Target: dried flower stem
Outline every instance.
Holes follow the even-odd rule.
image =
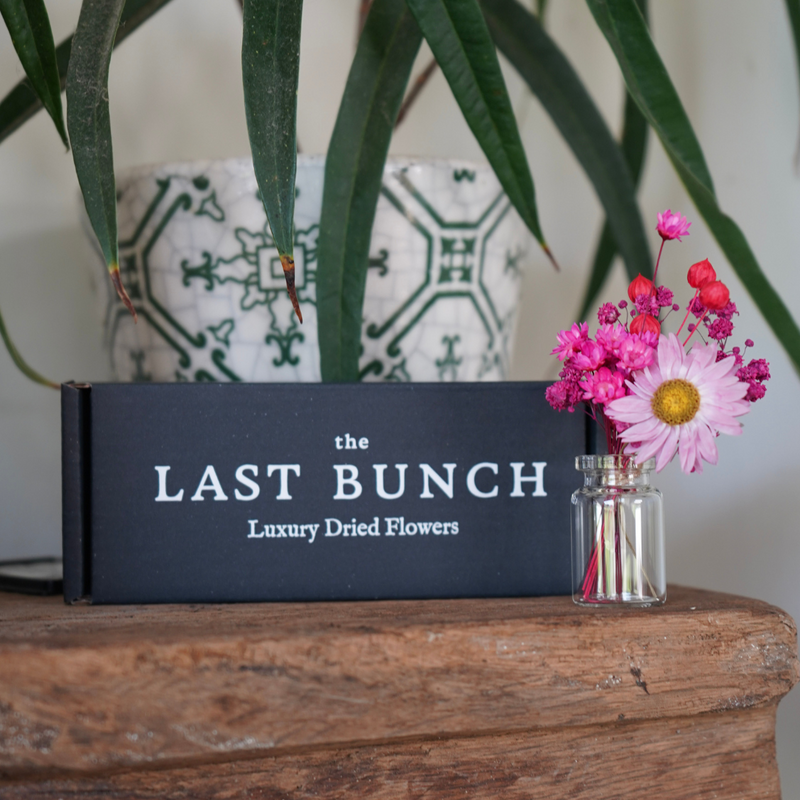
[[[700,325],[703,321],[708,313],[708,309],[706,309],[703,314],[701,318],[699,319],[697,323],[683,343],[684,348],[694,334],[699,328]]]
[[[664,247],[666,240],[662,238],[661,244],[658,255],[654,271],[653,282],[653,295],[655,292],[656,280],[660,262],[661,257]]]
[[[695,294],[692,300],[687,307],[687,311],[685,316],[678,330],[676,335],[679,336],[682,330],[688,319],[690,312],[691,307],[694,301],[699,295],[699,288],[695,290]]]

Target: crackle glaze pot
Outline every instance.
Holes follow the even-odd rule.
[[[305,321],[301,326],[293,313],[249,159],[174,164],[129,170],[117,178],[121,276],[140,317],[135,325],[104,276],[100,292],[106,339],[116,379],[139,381],[318,381],[320,377],[316,307],[317,243],[325,159],[301,156],[298,163],[295,226],[296,289]],[[466,163],[393,160],[386,167],[372,237],[362,333],[361,375],[364,380],[393,381],[499,380],[508,376],[523,263],[533,241],[488,167]]]

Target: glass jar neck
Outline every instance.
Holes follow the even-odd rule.
[[[640,465],[636,463],[633,457],[616,455],[589,455],[577,457],[576,462],[576,468],[584,474],[584,487],[604,487],[635,488],[646,487],[650,485],[650,473],[655,465],[651,458]]]
[[[650,485],[650,472],[639,469],[628,470],[613,468],[584,470],[584,487],[591,487],[643,488]]]

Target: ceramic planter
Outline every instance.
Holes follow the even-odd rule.
[[[295,227],[296,284],[305,322],[301,327],[293,314],[249,159],[212,161],[132,169],[118,178],[121,274],[139,315],[135,325],[104,278],[101,300],[106,340],[118,380],[291,382],[320,380],[316,308],[317,245],[324,165],[322,157],[301,157],[298,164]],[[508,375],[523,263],[533,241],[488,167],[465,163],[394,160],[387,164],[372,237],[362,336],[363,348],[360,364],[363,379],[384,381],[499,380]]]

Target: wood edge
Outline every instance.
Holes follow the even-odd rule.
[[[190,612],[194,615],[209,611],[234,613],[237,608],[245,613],[258,610],[259,615],[268,616],[271,630],[284,611],[302,609],[313,611],[314,620],[330,610],[351,608],[357,612],[341,629],[372,624],[392,626],[390,615],[392,605],[398,610],[425,609],[441,624],[456,622],[460,624],[521,621],[536,618],[602,619],[621,620],[630,615],[670,615],[674,614],[743,611],[768,617],[777,615],[783,624],[796,639],[798,626],[786,611],[763,600],[727,593],[669,584],[667,603],[663,606],[646,610],[605,606],[589,609],[575,606],[568,596],[546,597],[448,598],[423,600],[331,601],[284,603],[210,603],[97,605],[81,608],[65,608],[56,597],[37,598],[0,591],[0,647],[3,643],[2,636],[3,622],[13,622],[6,612],[24,604],[26,608],[25,619],[30,626],[40,621],[45,628],[55,621],[66,621],[71,617],[85,621],[87,617],[101,619],[118,616],[129,622],[138,614],[158,613],[166,615]],[[471,604],[480,609],[520,605],[520,612],[493,618],[481,613],[473,619],[466,617],[447,619],[439,611],[450,603]],[[416,624],[432,624],[426,615],[410,615],[407,622],[393,623],[398,627],[412,627]],[[304,633],[313,630],[316,625],[314,621],[307,624]],[[696,603],[704,603],[702,608],[695,608]],[[324,622],[315,627],[328,627]]]
[[[177,758],[80,769],[52,768],[25,768],[9,771],[0,766],[0,787],[33,781],[102,779],[123,775],[162,772],[261,761],[276,761],[282,758],[309,756],[342,751],[354,751],[384,748],[399,748],[443,741],[456,743],[483,739],[487,740],[547,734],[554,735],[563,732],[577,733],[597,729],[599,735],[611,728],[635,730],[668,720],[674,726],[684,720],[686,724],[709,721],[723,713],[733,715],[765,714],[771,721],[773,731],[772,746],[777,746],[774,731],[777,708],[781,697],[761,705],[722,711],[713,710],[700,713],[617,719],[612,722],[593,722],[584,724],[549,726],[528,726],[482,730],[471,733],[455,733],[441,732],[436,734],[392,737],[375,739],[357,739],[310,745],[291,746],[257,750],[245,750],[222,753],[201,753],[194,757]]]

